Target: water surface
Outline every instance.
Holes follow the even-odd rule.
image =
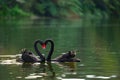
[[[38,80],[42,79],[47,80],[105,80],[103,79],[112,80],[119,80],[120,76],[120,62],[119,64],[120,58],[120,36],[119,38],[120,30],[120,20],[116,19],[108,19],[110,20],[102,19],[90,19],[68,20],[46,19],[22,19],[20,20],[16,19],[8,20],[10,19],[6,20],[0,20],[0,76],[1,80],[31,80]],[[32,64],[25,64],[17,62],[16,61],[16,57],[19,52],[22,48],[26,48],[31,51],[35,53],[33,45],[34,45],[34,41],[38,39],[43,40],[47,39],[51,39],[54,40],[55,46],[55,50],[53,55],[52,58],[56,57],[62,53],[66,52],[70,50],[74,50],[77,51],[77,57],[81,59],[81,62],[73,63],[48,63],[42,64],[38,63]],[[46,56],[49,49],[49,45],[48,45],[46,50],[41,50]]]

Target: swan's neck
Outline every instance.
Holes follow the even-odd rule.
[[[46,40],[46,45],[48,42],[52,45],[51,46],[49,53],[47,57],[47,61],[51,61],[51,57],[53,53],[54,49],[54,44],[52,40]]]
[[[39,56],[41,60],[41,62],[45,62],[45,58],[40,52],[37,46],[38,43],[41,44],[43,43],[38,40],[36,41],[35,42],[34,47],[36,52]]]

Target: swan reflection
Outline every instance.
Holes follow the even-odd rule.
[[[76,63],[74,62],[60,63],[54,63],[49,62],[45,63],[39,63],[41,64],[32,63],[34,64],[30,63],[23,63],[22,68],[25,68],[23,70],[24,72],[29,71],[25,69],[29,69],[33,67],[34,67],[34,71],[31,72],[33,73],[29,73],[25,78],[36,78],[34,77],[39,78],[42,76],[43,77],[52,78],[53,79],[58,77],[56,76],[61,76],[62,78],[63,74],[69,74],[67,73],[72,74],[76,72],[75,70],[76,68]],[[61,73],[58,72],[60,68],[65,69],[63,70],[67,70]],[[54,68],[56,67],[54,66],[59,67],[58,69]]]

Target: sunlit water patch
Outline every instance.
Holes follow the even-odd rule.
[[[33,73],[25,77],[25,79],[33,79],[40,78],[48,75],[45,73]]]
[[[13,60],[4,60],[0,61],[0,64],[5,65],[15,64],[18,65],[23,64],[19,62],[16,62],[16,59],[11,59]]]
[[[102,76],[90,75],[86,75],[86,78],[93,79],[107,79],[116,78],[117,76],[116,75],[106,76]]]
[[[22,56],[20,55],[0,55],[0,64],[3,65],[8,65],[12,64],[21,65],[22,63],[15,61],[17,60],[17,56]]]

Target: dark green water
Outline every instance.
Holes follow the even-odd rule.
[[[32,20],[28,19],[14,20],[0,20],[0,80],[106,80],[104,79],[111,80],[119,80],[120,78],[120,36],[119,38],[120,32],[120,20],[116,19],[111,19],[107,20],[101,19],[89,19],[71,20],[67,20],[45,19],[38,19]],[[55,49],[54,53],[53,58],[56,57],[62,53],[66,52],[70,50],[76,50],[77,52],[77,57],[81,59],[81,62],[73,63],[55,63],[37,64],[39,63],[31,64],[23,64],[15,61],[15,56],[20,53],[19,52],[22,48],[26,48],[30,50],[35,53],[33,46],[34,42],[37,39],[42,39],[40,40],[50,39],[54,40],[55,45]],[[48,52],[49,46],[48,46],[46,51],[42,50],[44,52]],[[47,53],[44,54],[47,55]]]

